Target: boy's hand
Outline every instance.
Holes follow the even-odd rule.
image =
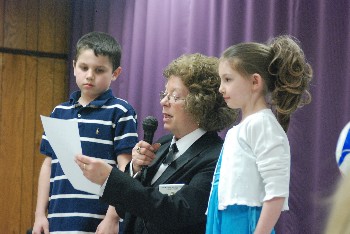
[[[96,232],[96,234],[118,234],[119,232],[119,220],[115,220],[106,218],[101,221],[101,222],[98,226]]]
[[[32,234],[40,234],[44,233],[45,234],[49,234],[49,223],[47,218],[45,217],[47,216],[43,216],[41,217],[36,217],[35,220],[32,232]]]
[[[92,182],[101,185],[105,182],[109,175],[112,170],[112,166],[108,164],[101,159],[98,159],[86,156],[80,154],[75,157],[75,161],[81,169],[83,171],[83,175]]]

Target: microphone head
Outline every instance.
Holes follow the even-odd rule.
[[[142,124],[144,132],[155,132],[158,126],[158,122],[156,118],[152,116],[149,116],[144,119]]]
[[[144,132],[144,141],[149,142],[147,143],[152,144],[153,140],[153,137],[156,130],[158,126],[158,122],[156,118],[152,116],[149,116],[144,119],[142,124]]]

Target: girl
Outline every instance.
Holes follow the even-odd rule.
[[[206,233],[256,233],[274,233],[274,227],[282,210],[288,210],[289,183],[290,173],[290,152],[289,143],[286,135],[291,115],[297,108],[309,103],[312,99],[308,89],[312,74],[311,66],[305,61],[304,53],[294,39],[288,36],[281,36],[273,39],[269,44],[249,43],[242,43],[232,46],[225,50],[220,59],[219,72],[221,83],[219,90],[229,107],[235,109],[240,109],[242,118],[239,124],[230,129],[227,133],[223,147],[214,176],[212,189],[209,201],[207,217]]]

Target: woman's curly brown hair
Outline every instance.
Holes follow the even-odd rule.
[[[194,54],[185,54],[171,62],[165,69],[163,73],[164,77],[168,79],[172,76],[179,77],[190,92],[186,97],[185,110],[190,113],[198,124],[199,127],[207,131],[219,131],[232,125],[236,119],[237,115],[236,111],[229,108],[224,101],[223,96],[219,93],[220,79],[218,72],[218,58],[214,57],[210,57],[198,53]]]

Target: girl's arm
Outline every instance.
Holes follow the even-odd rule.
[[[275,225],[276,224],[281,213],[285,198],[283,197],[276,197],[272,199],[264,202],[261,214],[257,225],[254,234],[270,234]]]

